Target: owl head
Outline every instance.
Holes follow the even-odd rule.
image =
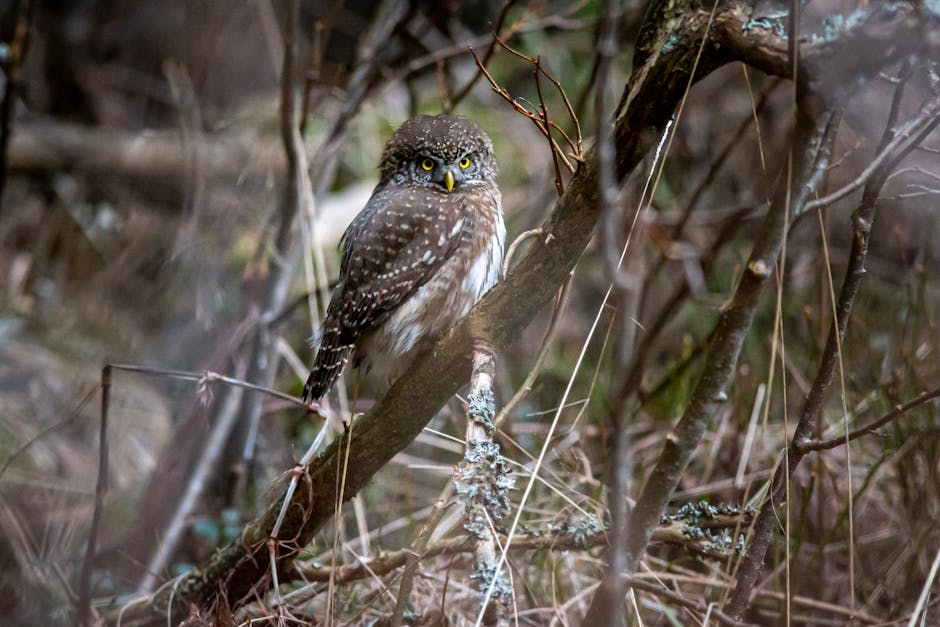
[[[380,174],[380,185],[414,185],[435,189],[448,193],[453,192],[461,188],[495,180],[498,171],[491,140],[481,128],[465,117],[450,115],[429,116],[421,115],[408,120],[394,133],[385,146],[379,166]]]

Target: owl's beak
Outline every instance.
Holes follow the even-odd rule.
[[[454,174],[452,170],[448,170],[445,174],[444,179],[444,183],[446,188],[448,192],[452,191],[455,183],[455,179]]]

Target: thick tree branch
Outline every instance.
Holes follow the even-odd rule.
[[[892,0],[869,3],[841,22],[833,21],[833,28],[824,33],[800,36],[799,65],[798,74],[806,87],[830,96],[846,93],[859,83],[876,76],[882,69],[913,53],[935,58],[940,48],[940,33],[936,25],[936,18],[930,19],[919,1]],[[787,10],[755,12],[752,6],[756,3],[737,0],[728,3],[716,18],[713,37],[731,56],[768,74],[788,78],[792,77],[785,26],[788,16]]]

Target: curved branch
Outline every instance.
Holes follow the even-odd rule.
[[[825,94],[850,91],[858,82],[872,78],[885,68],[912,54],[935,55],[940,51],[940,38],[937,33],[936,20],[926,19],[919,2],[905,1],[871,3],[851,14],[851,19],[843,19],[844,26],[819,35],[815,34],[800,38],[799,64],[798,75],[807,81],[806,85]],[[753,11],[752,2],[730,1],[717,17],[712,35],[716,42],[733,58],[771,75],[792,79],[793,73],[790,63],[784,21],[788,19],[785,11],[774,17],[764,16]]]

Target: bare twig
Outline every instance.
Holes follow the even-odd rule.
[[[513,258],[518,247],[527,240],[534,237],[540,237],[543,232],[541,228],[536,228],[525,231],[515,238],[507,249],[502,269],[502,276],[507,276]]]
[[[940,387],[924,392],[909,401],[898,405],[888,413],[866,425],[855,429],[846,434],[819,440],[807,440],[799,443],[795,446],[800,452],[805,453],[812,451],[826,450],[836,448],[865,435],[869,434],[891,422],[913,409],[933,399],[940,397]]]
[[[492,89],[505,100],[519,113],[531,120],[539,131],[548,141],[556,171],[556,191],[563,192],[558,161],[563,162],[570,171],[574,172],[575,168],[571,161],[561,150],[552,134],[552,130],[559,132],[567,143],[573,160],[578,161],[582,160],[580,124],[568,99],[560,83],[545,70],[538,58],[530,57],[513,49],[496,37],[501,46],[520,58],[533,65],[540,105],[531,110],[519,103],[520,99],[512,97],[508,91],[497,83],[473,50],[471,52],[480,70],[490,83]],[[561,95],[576,127],[576,140],[572,140],[566,132],[555,122],[549,119],[539,83],[539,76],[544,76],[554,85]]]
[[[509,402],[505,404],[494,419],[494,424],[498,429],[502,423],[529,393],[547,357],[556,326],[566,303],[571,281],[569,280],[560,288],[548,327],[545,332],[536,358],[525,379]]]
[[[432,511],[418,535],[411,549],[400,553],[401,562],[397,565],[405,567],[402,573],[396,603],[391,622],[392,626],[396,627],[401,624],[416,573],[421,560],[429,555],[428,544],[433,533],[447,509],[454,494],[455,489],[452,480],[448,482],[433,506]],[[370,569],[380,575],[390,571],[397,566],[389,568],[383,572],[382,568],[376,568],[377,564],[372,563]],[[335,580],[340,583],[344,580],[338,575]],[[317,579],[308,579],[314,581]]]
[[[108,364],[112,369],[129,372],[196,382],[200,389],[200,393],[204,393],[205,384],[217,382],[241,388],[276,398],[308,410],[314,409],[309,403],[305,403],[295,397],[271,388],[251,383],[242,379],[220,374],[212,371],[196,372],[157,368],[126,364]]]
[[[541,74],[552,83],[562,98],[568,113],[575,125],[576,136],[576,140],[572,140],[560,127],[553,123],[550,125],[563,135],[571,150],[573,155],[577,157],[581,156],[582,137],[579,120],[577,114],[560,82],[547,72],[536,57],[530,57],[511,47],[504,41],[498,37],[496,37],[497,42],[505,49],[512,54],[535,66],[535,71]],[[548,124],[547,120],[544,121]]]
[[[190,514],[196,506],[208,483],[213,469],[224,452],[226,443],[234,427],[242,392],[240,386],[226,390],[226,395],[219,408],[219,419],[214,425],[196,465],[188,480],[185,491],[175,508],[174,512],[155,549],[138,587],[138,592],[142,594],[150,590],[163,574],[163,570],[182,538]],[[238,366],[243,370],[245,366]]]
[[[551,128],[551,124],[541,87],[540,77],[541,71],[541,65],[540,58],[536,57],[534,61],[534,69],[533,71],[538,98],[540,111],[540,118],[543,125],[546,129]],[[558,195],[561,196],[564,192],[564,186],[557,147],[550,134],[547,137],[549,141],[549,149],[552,156],[552,160],[555,173],[555,185]]]
[[[894,134],[892,139],[880,149],[878,153],[860,174],[849,183],[837,190],[823,197],[813,200],[806,204],[801,213],[807,213],[827,206],[847,196],[864,186],[886,161],[896,161],[898,155],[908,153],[919,140],[919,136],[925,128],[935,121],[940,113],[940,99],[934,99],[913,119],[906,124]]]
[[[483,74],[482,68],[487,65],[495,52],[499,35],[503,29],[510,10],[517,0],[506,0],[503,5],[497,18],[493,30],[493,36],[476,72],[472,78],[450,99],[449,108],[445,113],[450,112],[451,109],[462,101],[469,93],[479,80]],[[469,46],[461,46],[461,53]]]
[[[101,391],[102,395],[99,430],[99,459],[97,483],[95,491],[94,509],[84,558],[81,572],[78,605],[75,624],[79,627],[90,625],[90,617],[92,589],[91,578],[98,536],[99,528],[104,507],[104,502],[108,487],[108,419],[111,383],[111,367],[106,365],[102,368],[101,377]]]
[[[0,478],[17,458],[24,453],[35,443],[59,429],[68,425],[81,416],[82,411],[97,391],[98,387],[92,387],[82,398],[76,407],[65,418],[42,429],[13,451],[10,454],[0,467]]]

